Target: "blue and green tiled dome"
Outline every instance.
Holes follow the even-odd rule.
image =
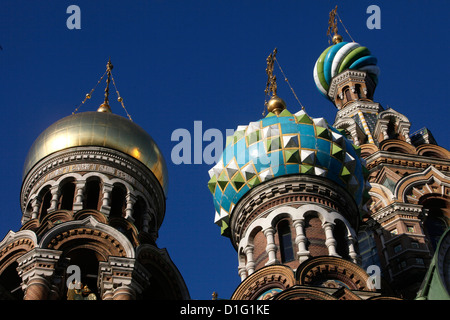
[[[210,178],[208,186],[214,198],[215,214],[215,223],[221,227],[222,234],[226,236],[229,231],[229,218],[235,205],[248,191],[257,185],[274,178],[292,174],[320,176],[331,180],[347,189],[354,198],[357,204],[361,206],[367,196],[365,177],[366,170],[360,157],[360,149],[347,139],[344,134],[329,125],[324,118],[312,118],[303,110],[293,114],[286,109],[277,115],[272,112],[262,119],[244,126],[239,126],[232,136],[227,137],[226,146],[220,159],[217,163],[209,172]]]
[[[354,42],[339,42],[325,49],[316,61],[313,71],[314,81],[319,91],[328,98],[327,94],[332,78],[344,71],[348,69],[366,71],[376,85],[378,82],[379,68],[377,65],[377,59],[371,53],[368,48]]]

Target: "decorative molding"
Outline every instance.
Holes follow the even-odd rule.
[[[164,217],[165,205],[165,196],[161,186],[152,172],[143,164],[129,156],[117,151],[100,147],[75,147],[63,150],[50,155],[38,162],[24,178],[21,193],[21,203],[22,211],[25,213],[30,196],[36,192],[43,184],[68,173],[74,173],[94,172],[98,174],[104,174],[113,178],[118,178],[133,185],[133,188],[139,191],[149,199],[151,198],[156,201]]]
[[[230,223],[231,229],[232,242],[236,249],[242,237],[249,225],[257,218],[267,214],[279,207],[287,204],[294,206],[310,203],[338,212],[347,219],[354,228],[357,228],[359,217],[359,211],[354,201],[346,190],[333,182],[327,179],[304,175],[300,182],[297,176],[284,176],[273,179],[259,185],[249,191],[238,203],[233,210]]]
[[[81,237],[89,237],[93,239],[97,238],[101,242],[109,243],[110,255],[125,256],[123,257],[134,258],[135,254],[133,246],[126,236],[116,229],[108,225],[99,222],[91,216],[89,216],[82,220],[76,220],[65,222],[55,226],[42,236],[39,245],[40,248],[60,248],[61,245],[69,241],[78,239]]]
[[[289,267],[284,265],[271,265],[258,270],[249,276],[240,284],[231,297],[231,300],[256,300],[259,295],[271,288],[278,288],[285,290],[295,285],[295,279],[293,270]]]
[[[372,219],[379,223],[382,223],[389,219],[394,215],[401,213],[401,212],[409,215],[416,216],[422,213],[422,206],[420,205],[405,203],[395,202],[385,207],[384,207],[371,215]]]

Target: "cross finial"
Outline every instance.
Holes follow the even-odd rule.
[[[100,106],[97,111],[102,112],[111,112],[111,110],[109,104],[109,86],[111,78],[111,71],[113,68],[110,57],[109,60],[106,66],[107,67],[106,71],[107,75],[105,92],[105,96],[103,104],[101,105]]]
[[[273,73],[274,68],[274,64],[277,52],[277,48],[275,48],[273,52],[268,56],[266,60],[267,62],[266,73],[268,77],[265,91],[266,95],[270,92],[272,92],[272,96],[276,96],[277,94],[277,90],[276,77]]]
[[[271,91],[271,99],[265,103],[268,111],[276,114],[277,115],[282,112],[286,108],[286,104],[282,99],[277,96],[277,88],[276,77],[273,72],[274,70],[274,63],[276,59],[277,49],[276,47],[273,52],[268,56],[267,61],[267,65],[266,72],[268,77],[265,91],[266,97]]]
[[[329,16],[328,27],[327,32],[327,36],[331,36],[331,32],[333,32],[333,44],[335,44],[341,42],[342,42],[342,36],[341,36],[336,32],[338,32],[337,23],[337,17],[336,19],[337,11],[337,4],[336,7],[332,10],[330,11]]]

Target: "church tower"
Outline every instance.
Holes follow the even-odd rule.
[[[374,270],[365,270],[360,266],[357,248],[357,235],[365,203],[369,198],[367,180],[368,173],[360,156],[361,149],[342,132],[328,124],[324,118],[309,116],[304,109],[291,113],[286,104],[277,94],[276,76],[272,73],[277,54],[276,49],[267,59],[268,86],[266,92],[272,93],[267,105],[268,116],[243,126],[238,126],[233,136],[228,137],[225,149],[218,163],[209,171],[210,179],[208,186],[213,196],[215,209],[215,223],[220,226],[222,235],[229,237],[237,253],[238,267],[241,283],[230,298],[240,300],[272,299],[277,300],[314,299],[332,300],[345,299],[379,299],[384,297],[378,287],[380,280],[369,276]]]
[[[41,133],[31,147],[25,161],[20,199],[22,210],[22,228],[17,232],[10,231],[0,243],[0,282],[2,286],[1,296],[5,299],[44,300],[73,299],[123,300],[144,299],[189,299],[189,294],[181,275],[165,250],[157,247],[158,231],[164,219],[168,176],[165,161],[156,143],[145,131],[130,119],[112,113],[109,103],[109,85],[112,78],[112,65],[109,60],[105,73],[99,82],[106,76],[105,100],[97,110],[72,114],[54,123]],[[91,97],[92,90],[85,100]]]
[[[411,123],[406,116],[392,108],[384,108],[372,99],[378,82],[379,70],[377,60],[367,48],[355,42],[345,42],[334,30],[333,44],[324,50],[318,59],[314,68],[314,79],[318,89],[337,109],[334,127],[345,132],[355,145],[360,147],[362,158],[366,160],[370,188],[369,193],[370,197],[358,237],[363,268],[373,264],[381,266],[383,276],[391,285],[396,294],[407,299],[414,298],[428,269],[440,238],[450,226],[450,152],[437,144],[429,129],[424,128],[414,133],[410,132]]]

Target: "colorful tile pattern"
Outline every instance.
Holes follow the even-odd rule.
[[[367,198],[365,178],[367,172],[360,157],[360,149],[356,146],[339,131],[329,125],[324,118],[311,118],[302,110],[292,115],[287,109],[278,115],[270,113],[263,119],[256,122],[250,122],[248,126],[239,126],[233,136],[228,137],[225,149],[219,162],[209,170],[210,179],[208,183],[208,187],[214,197],[215,215],[214,222],[221,227],[222,235],[229,236],[229,218],[234,207],[243,196],[252,188],[259,184],[276,177],[293,174],[302,174],[320,176],[331,180],[346,188],[353,197],[358,205],[365,203]]]

